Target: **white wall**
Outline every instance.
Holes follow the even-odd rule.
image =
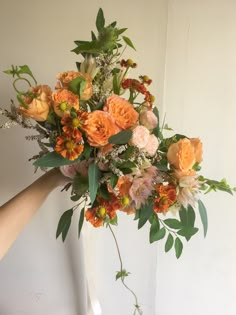
[[[168,123],[177,131],[193,137],[200,137],[204,144],[204,160],[202,172],[210,178],[220,179],[226,177],[233,186],[236,182],[235,156],[236,112],[236,94],[235,90],[236,82],[236,2],[228,0],[169,0],[165,87],[164,97]],[[235,269],[236,255],[235,243],[236,239],[236,232],[235,228],[236,216],[235,208],[236,202],[235,197],[225,194],[211,194],[203,198],[208,210],[209,222],[208,235],[204,241],[202,231],[185,246],[183,256],[177,262],[173,253],[163,254],[163,244],[159,245],[158,252],[157,295],[156,299],[158,315],[196,315],[200,314],[213,315],[232,315],[236,314],[235,294],[236,290],[236,273]]]
[[[136,74],[148,74],[153,80],[152,93],[156,95],[158,104],[161,110],[163,95],[164,68],[167,15],[167,4],[166,0],[132,1],[109,1],[105,0],[95,1],[72,0],[68,1],[42,0],[40,2],[31,0],[9,1],[0,0],[0,37],[1,41],[0,106],[7,107],[14,94],[11,85],[11,79],[1,72],[12,64],[21,65],[28,63],[39,81],[54,86],[56,74],[64,70],[75,69],[74,62],[78,59],[69,51],[74,47],[73,40],[89,38],[91,29],[95,29],[95,18],[99,7],[103,8],[108,21],[118,20],[118,26],[129,28],[127,35],[131,37],[137,49],[137,53],[128,49],[126,55],[139,63]],[[56,227],[61,213],[69,207],[69,203],[63,194],[58,191],[53,193],[21,235],[4,259],[0,262],[0,315],[13,315],[18,314],[31,315],[52,314],[65,315],[86,315],[86,292],[82,242],[77,240],[77,219],[73,220],[73,225],[65,244],[55,238]],[[148,234],[145,230],[138,232],[136,226],[131,217],[121,216],[120,225],[117,232],[126,268],[132,273],[129,282],[139,295],[145,314],[154,315],[155,295],[156,247],[148,245]],[[90,249],[90,262],[96,259],[92,266],[99,299],[101,303],[104,315],[130,314],[133,301],[114,278],[119,266],[114,244],[107,230],[93,230],[86,247]],[[33,174],[33,168],[27,160],[38,151],[37,145],[33,143],[26,143],[23,136],[27,133],[19,128],[0,131],[1,154],[0,189],[0,203],[3,203],[39,176]]]

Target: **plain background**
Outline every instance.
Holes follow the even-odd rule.
[[[69,51],[74,48],[73,41],[79,39],[89,39],[91,29],[95,30],[95,19],[98,8],[102,6],[108,23],[117,20],[120,27],[128,27],[127,34],[135,44],[137,51],[127,50],[125,54],[139,63],[135,75],[147,74],[154,80],[151,89],[157,100],[156,104],[171,127],[177,132],[201,138],[204,144],[204,161],[202,170],[205,176],[217,179],[226,177],[232,185],[236,183],[235,156],[235,121],[236,25],[236,4],[234,0],[193,0],[106,1],[28,1],[0,0],[0,36],[1,40],[0,55],[1,59],[0,70],[8,69],[11,64],[19,65],[28,64],[40,83],[45,83],[54,86],[56,73],[66,70],[75,69],[76,56]],[[87,300],[86,283],[88,275],[93,278],[97,293],[104,315],[131,314],[133,300],[114,278],[119,267],[117,254],[109,231],[105,229],[86,229],[83,242],[77,239],[77,216],[74,220],[68,238],[64,244],[59,240],[55,240],[55,233],[58,220],[63,211],[69,208],[68,195],[56,191],[49,198],[15,243],[0,265],[0,315],[38,315],[45,314],[72,315],[76,314],[87,315]],[[212,194],[203,198],[208,210],[209,228],[207,239],[203,239],[202,229],[184,248],[183,256],[177,261],[173,252],[164,254],[164,243],[149,245],[147,227],[138,232],[132,217],[120,216],[120,224],[116,231],[124,258],[125,268],[132,273],[127,282],[138,293],[145,315],[205,314],[210,315],[232,315],[236,314],[235,293],[236,289],[235,210],[235,197],[225,194]],[[29,133],[17,127],[0,131],[1,159],[0,203],[3,203],[39,176],[33,174],[33,168],[27,160],[39,150],[33,142],[26,142],[24,136]],[[10,78],[0,72],[0,107],[7,107],[14,95]]]

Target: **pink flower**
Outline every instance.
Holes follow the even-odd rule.
[[[144,151],[146,151],[148,155],[152,157],[153,156],[154,156],[157,150],[159,145],[159,141],[158,140],[154,134],[150,135],[149,136],[148,141],[145,147],[144,146]]]
[[[179,180],[179,193],[177,197],[177,199],[181,205],[183,205],[186,209],[188,205],[190,205],[194,208],[196,206],[196,202],[199,198],[199,190],[200,186],[197,176],[182,176]]]
[[[74,178],[77,173],[84,177],[88,177],[88,172],[89,164],[91,163],[91,159],[87,160],[80,161],[69,165],[65,165],[60,167],[60,170],[64,176],[68,177],[72,179]]]
[[[132,139],[131,137],[130,142],[130,144],[134,146],[136,146],[141,149],[145,147],[147,145],[149,137],[150,134],[148,129],[146,127],[142,126],[138,126],[133,129]]]
[[[62,174],[66,177],[73,179],[76,174],[75,164],[71,164],[69,165],[65,165],[60,167],[60,170]]]
[[[147,110],[140,113],[140,117],[139,118],[141,125],[145,126],[147,129],[152,130],[158,125],[158,121],[156,116],[151,110]]]
[[[132,200],[135,204],[136,208],[139,209],[143,203],[144,204],[145,204],[149,196],[151,195],[153,187],[152,181],[153,180],[147,177],[140,177],[134,179],[132,184],[129,190],[129,194]]]

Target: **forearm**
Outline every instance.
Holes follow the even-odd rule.
[[[34,214],[42,204],[53,189],[62,184],[64,176],[58,171],[60,170],[53,169],[42,176],[29,186],[5,204],[0,207],[0,259],[1,259],[28,222]]]

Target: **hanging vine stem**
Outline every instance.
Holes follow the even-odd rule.
[[[123,263],[119,247],[117,239],[112,228],[110,224],[108,224],[108,226],[111,232],[116,245],[117,251],[119,257],[120,265],[121,281],[123,285],[133,296],[135,300],[135,309],[133,315],[140,314],[138,315],[142,315],[143,314],[138,302],[138,299],[136,295],[133,290],[129,288],[126,284],[124,279],[126,275],[123,274],[127,272],[124,270],[123,269]]]
[[[30,88],[32,86],[29,80],[25,78],[21,77],[16,79],[13,81],[13,86],[16,92],[20,94],[24,94],[25,93],[17,89],[16,84],[17,82],[22,80],[23,81],[27,82]]]

